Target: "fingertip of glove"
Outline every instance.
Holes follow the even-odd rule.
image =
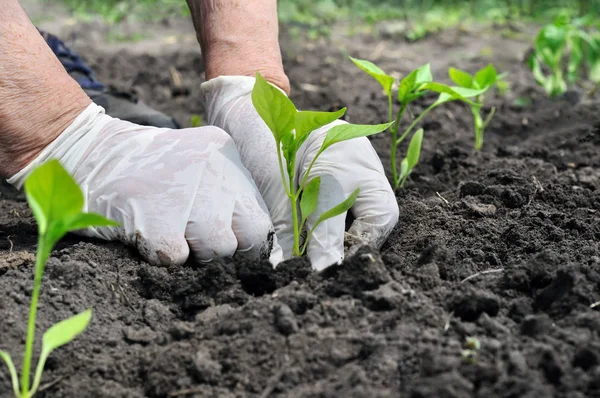
[[[311,250],[308,255],[311,262],[311,267],[316,271],[321,271],[333,265],[340,264],[343,260],[344,254],[338,250],[332,248],[329,250],[320,249],[316,250]]]
[[[190,253],[190,250],[187,242],[176,240],[170,242],[164,241],[159,243],[147,241],[142,239],[138,239],[137,244],[138,251],[150,264],[165,267],[169,267],[181,265],[185,263],[189,257]]]

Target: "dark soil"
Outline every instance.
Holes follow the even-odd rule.
[[[95,312],[91,326],[83,335],[51,355],[45,372],[43,397],[399,397],[600,397],[600,307],[591,307],[600,297],[600,102],[596,100],[573,101],[574,96],[549,102],[534,84],[522,61],[527,41],[503,38],[493,31],[462,32],[457,30],[409,45],[395,38],[384,40],[355,36],[325,43],[285,42],[285,63],[293,85],[293,98],[300,107],[326,110],[348,105],[350,120],[363,123],[384,121],[386,104],[376,84],[360,73],[338,49],[379,62],[385,70],[403,73],[429,60],[440,77],[449,64],[472,70],[493,61],[501,71],[508,71],[513,92],[490,99],[499,108],[480,154],[472,150],[471,115],[458,103],[436,111],[425,121],[426,137],[421,165],[398,196],[401,214],[399,225],[380,252],[366,248],[340,266],[315,275],[304,260],[293,260],[272,271],[267,263],[246,264],[223,260],[206,265],[168,269],[149,266],[123,245],[68,238],[59,245],[48,265],[39,313],[39,334],[53,323],[92,306]],[[194,50],[150,56],[89,50],[85,54],[103,80],[122,88],[135,89],[143,100],[188,124],[191,114],[203,113],[199,98],[201,56]],[[20,363],[31,284],[36,228],[25,202],[4,199],[0,203],[0,344]],[[387,165],[389,138],[383,134],[372,140]],[[0,397],[10,397],[7,371],[0,371]],[[464,352],[467,337],[476,337],[482,345],[474,354]],[[184,89],[174,84],[169,65],[181,74]],[[524,96],[532,100],[531,107],[514,106],[514,99]],[[417,114],[432,100],[427,97],[412,110]]]

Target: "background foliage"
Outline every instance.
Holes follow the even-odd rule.
[[[431,14],[443,17],[456,16],[490,20],[517,18],[549,18],[561,10],[576,14],[600,14],[600,0],[279,0],[280,16],[283,22],[287,22],[310,26],[315,26],[324,22],[340,19],[359,18],[369,22],[395,18],[418,19]],[[188,14],[187,7],[184,0],[41,0],[44,2],[61,1],[77,14],[81,16],[100,14],[109,22],[115,22],[134,15],[139,18],[150,18],[163,17],[174,14]]]

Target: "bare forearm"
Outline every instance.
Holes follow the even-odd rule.
[[[191,11],[199,42],[201,46],[205,62],[207,80],[220,76],[254,76],[258,71],[269,81],[289,93],[289,82],[283,70],[281,55],[278,38],[277,0],[187,0]]]
[[[70,124],[75,118],[91,101],[74,80],[69,76],[30,21],[17,0],[4,0],[0,13],[0,176],[11,176],[30,162]]]

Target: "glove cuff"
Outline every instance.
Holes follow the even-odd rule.
[[[105,110],[101,106],[91,103],[83,112],[79,114],[71,124],[31,162],[24,168],[6,181],[18,189],[22,188],[26,179],[32,171],[45,162],[51,159],[57,159],[70,174],[75,169],[81,158],[85,153],[85,149],[89,147],[103,126],[113,118],[105,115]]]

